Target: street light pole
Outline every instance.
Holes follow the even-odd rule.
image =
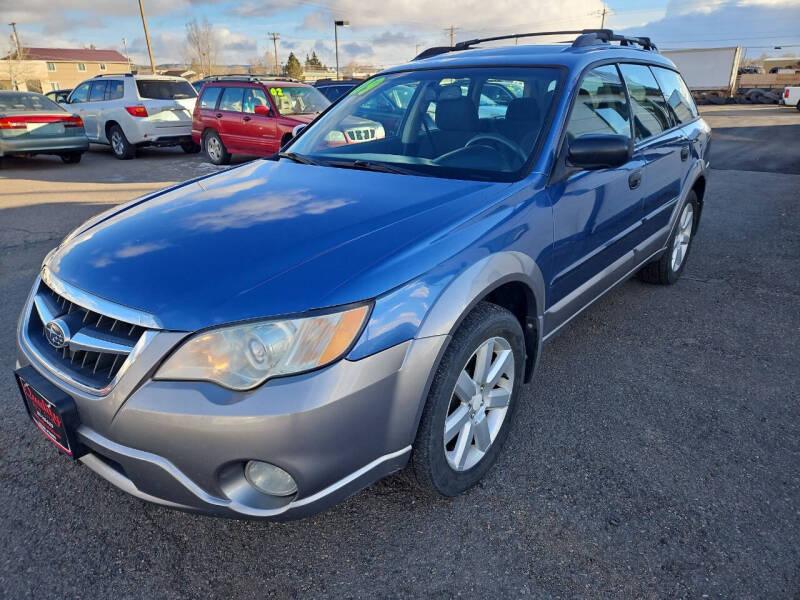
[[[156,71],[154,62],[150,40],[146,22],[142,0],[139,0],[139,5],[140,11],[145,37],[147,47],[150,61],[152,74],[155,75]]]
[[[342,27],[349,26],[349,21],[339,20],[334,21],[335,44],[336,66],[336,79],[339,80],[340,78],[339,55],[338,52],[338,27]]]

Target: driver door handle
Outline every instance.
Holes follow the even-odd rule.
[[[244,116],[243,119],[244,122],[247,122],[251,120],[251,117],[247,116]]]
[[[629,185],[630,189],[635,189],[639,187],[642,178],[642,174],[641,170],[637,170],[630,174],[628,180]]]
[[[215,117],[218,118],[222,118],[222,113],[216,113]]]
[[[682,161],[686,161],[689,158],[690,150],[688,145],[686,145],[681,148],[680,155]]]

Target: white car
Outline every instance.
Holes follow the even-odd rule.
[[[793,87],[785,87],[783,95],[781,99],[781,104],[789,106],[794,106],[800,111],[800,86],[795,86]]]
[[[110,144],[113,154],[120,159],[132,159],[138,146],[169,146],[180,145],[186,153],[199,152],[199,147],[191,141],[192,114],[197,96],[196,90],[186,79],[179,77],[148,75],[119,74],[97,76],[81,83],[72,91],[64,106],[71,112],[78,114],[82,118],[90,143]]]

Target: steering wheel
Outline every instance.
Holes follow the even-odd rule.
[[[465,145],[465,148],[484,140],[497,142],[509,149],[520,158],[524,164],[528,158],[526,153],[521,146],[512,140],[500,135],[492,133],[481,133],[471,138]]]

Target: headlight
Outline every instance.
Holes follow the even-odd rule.
[[[271,377],[303,372],[323,366],[340,358],[348,349],[360,331],[368,313],[368,306],[360,306],[346,311],[286,320],[261,321],[210,330],[191,337],[170,356],[156,373],[155,379],[184,380],[207,380],[238,391],[256,387]]]

